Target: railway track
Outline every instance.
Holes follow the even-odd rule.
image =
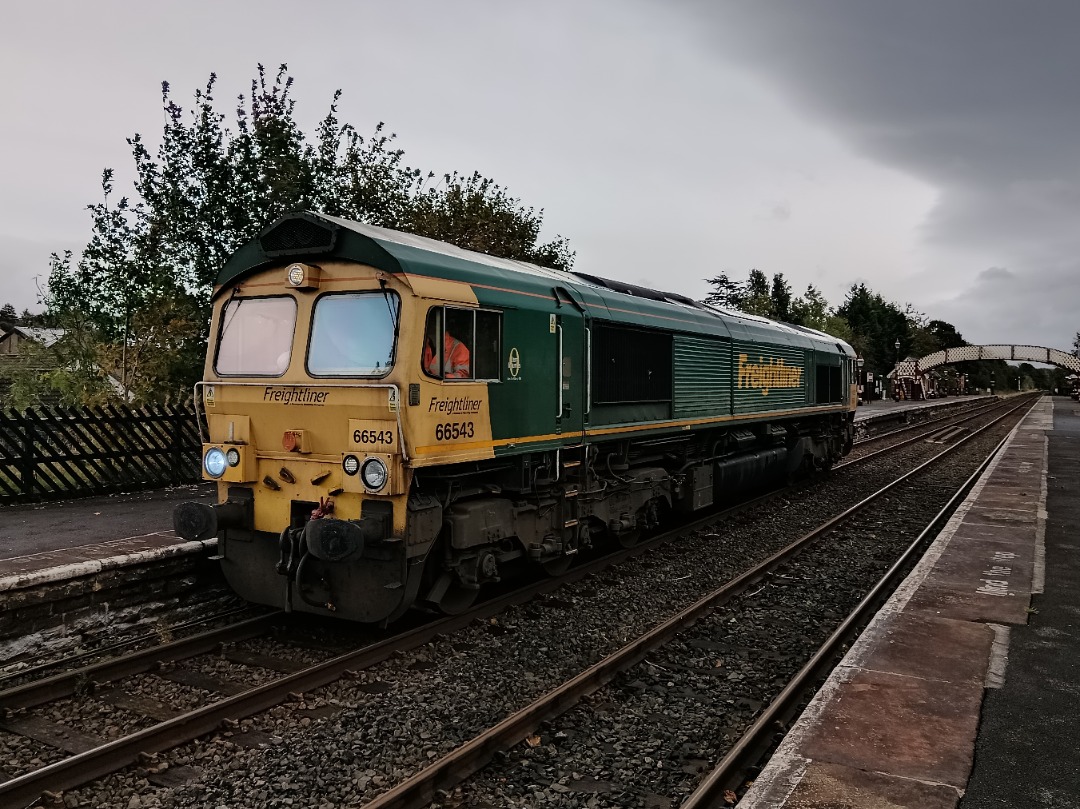
[[[893,448],[897,448],[923,439],[932,437],[952,427],[961,427],[980,414],[997,412],[1004,404],[999,400],[995,399],[990,401],[980,400],[958,411],[908,424],[898,428],[866,437],[856,442],[851,452],[837,468],[849,463],[860,461],[867,456]]]
[[[87,650],[61,656],[49,655],[40,656],[37,661],[28,663],[21,661],[0,676],[0,693],[16,686],[42,679],[63,671],[88,667],[94,663],[141,649],[148,649],[163,643],[166,637],[170,638],[197,633],[219,625],[225,626],[264,611],[247,605],[222,611],[191,620],[181,621],[135,637],[104,644]]]
[[[297,696],[335,682],[362,679],[359,673],[409,651],[420,649],[467,628],[500,626],[498,617],[518,604],[541,604],[540,609],[562,609],[559,598],[548,595],[572,582],[586,582],[617,564],[662,546],[676,533],[700,530],[720,519],[728,520],[778,496],[772,494],[719,515],[714,515],[638,546],[576,567],[563,577],[541,581],[483,604],[466,615],[438,620],[405,633],[360,646],[289,673],[283,673],[259,685],[216,699],[210,703],[141,727],[101,744],[67,744],[70,755],[0,783],[0,806],[25,806],[44,794],[46,803],[61,801],[58,793],[140,761],[151,771],[156,766],[153,754],[222,728],[233,734],[240,720],[285,702],[304,704]],[[0,706],[4,711],[4,728],[17,731],[21,719],[24,729],[35,730],[35,723],[26,721],[27,709],[92,692],[117,692],[103,685],[165,665],[165,671],[177,661],[232,646],[267,633],[281,616],[271,615],[167,645],[0,692]],[[237,654],[233,648],[233,662],[245,658],[257,668],[274,664],[270,656],[257,653]],[[37,738],[49,738],[47,723],[36,722]],[[143,707],[153,703],[153,698],[143,698]],[[203,687],[213,680],[212,676],[201,681]],[[52,737],[64,732],[53,727]],[[139,700],[125,700],[129,708]]]
[[[785,571],[792,573],[797,559],[823,539],[845,531],[857,537],[866,529],[851,524],[865,517],[868,508],[884,499],[897,496],[902,489],[1018,410],[1030,408],[1031,400],[1012,405],[1009,410],[755,566],[560,687],[542,697],[430,767],[367,805],[368,809],[417,807],[435,803],[443,806],[488,804],[493,794],[502,800],[509,796],[492,787],[514,769],[514,765],[497,765],[479,789],[461,791],[461,784],[490,761],[493,751],[538,747],[545,741],[536,731],[547,721],[549,733],[556,726],[552,721],[623,674],[644,663],[663,673],[658,678],[645,672],[643,679],[665,679],[667,688],[674,688],[681,672],[701,672],[702,648],[716,652],[716,632],[740,615],[760,609],[759,595]],[[770,701],[726,749],[717,765],[705,774],[697,788],[678,805],[683,809],[729,806],[737,801],[737,790],[750,771],[777,741],[777,731],[796,715],[813,690],[919,558],[925,548],[1006,441],[1002,438],[925,525],[912,542],[906,543],[888,569],[822,643]],[[662,662],[651,663],[647,658],[678,638],[680,648],[665,655]],[[716,620],[716,613],[739,599],[743,600],[742,610],[733,608]],[[831,563],[817,567],[830,576],[837,570],[835,557]],[[597,805],[631,805],[623,794],[615,802]],[[792,579],[808,573],[804,570],[784,578]],[[719,646],[730,652],[730,643]]]
[[[864,420],[860,419],[855,422],[856,432],[856,444],[883,438],[891,434],[899,434],[911,428],[949,418],[955,415],[976,412],[984,408],[991,407],[1001,400],[996,397],[979,397],[972,400],[959,400],[954,404],[932,408],[912,409],[875,414]],[[891,426],[898,422],[902,424],[898,427]]]
[[[562,715],[568,709],[613,680],[619,674],[639,665],[646,657],[712,613],[762,583],[807,548],[900,487],[989,428],[993,422],[894,481],[703,598],[556,689],[548,693],[369,804],[369,809],[423,806],[447,796],[460,783],[487,764],[495,751],[508,749],[529,738],[538,746],[544,741],[535,734],[540,725]],[[783,692],[776,702],[734,746],[720,767],[708,776],[702,786],[683,806],[723,806],[733,783],[733,775],[765,736],[771,741],[778,718],[787,718],[784,712],[820,671],[822,666],[851,635],[852,629],[864,621],[878,594],[891,590],[904,566],[898,561],[875,589],[831,637],[829,641]],[[927,528],[904,556],[913,555],[931,529]],[[949,502],[954,504],[974,479],[973,475]],[[947,506],[933,519],[932,526],[949,511]]]
[[[248,605],[228,611],[163,627],[154,632],[112,644],[107,644],[85,651],[61,657],[44,657],[37,663],[24,664],[0,675],[0,693],[15,686],[48,676],[53,671],[87,669],[96,661],[123,654],[129,649],[150,648],[163,642],[164,638],[195,631],[200,627],[257,613],[262,609]],[[959,412],[919,422],[857,441],[851,457],[835,467],[836,469],[917,441],[941,431],[946,427],[964,424],[966,420],[979,413],[990,412],[1002,406],[998,399],[987,403],[981,400]],[[744,509],[763,498],[756,498],[710,518],[715,519]],[[770,492],[765,498],[776,496],[777,492]],[[227,639],[227,627],[223,627],[225,633],[222,637]],[[148,651],[147,655],[152,658],[154,653]]]

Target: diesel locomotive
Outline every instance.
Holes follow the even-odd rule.
[[[691,514],[753,487],[829,466],[851,449],[857,392],[853,349],[821,332],[707,307],[688,298],[578,272],[555,270],[472,252],[438,241],[305,211],[284,216],[231,256],[217,278],[204,379],[195,388],[203,435],[202,476],[218,482],[218,504],[183,503],[174,514],[175,531],[187,539],[216,538],[227,582],[248,601],[365,622],[390,622],[416,604],[454,613],[469,606],[480,589],[515,566],[534,566],[553,574],[565,569],[580,551],[604,540],[630,546],[671,515]]]

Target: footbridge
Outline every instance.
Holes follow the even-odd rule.
[[[902,361],[888,374],[889,378],[914,378],[938,366],[970,361],[993,360],[1036,362],[1058,366],[1074,373],[1080,374],[1080,358],[1068,352],[1046,347],[1026,345],[970,345],[941,350],[917,359],[910,359]]]

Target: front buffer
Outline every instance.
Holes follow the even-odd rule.
[[[331,508],[321,504],[300,527],[285,527],[278,535],[249,529],[251,510],[241,501],[231,499],[214,506],[197,503],[182,503],[174,512],[174,528],[186,539],[204,539],[217,533],[222,570],[230,587],[246,600],[283,609],[329,615],[366,623],[385,623],[402,615],[416,598],[422,563],[406,559],[405,543],[391,536],[390,514],[383,512],[365,514],[357,521],[333,518]]]

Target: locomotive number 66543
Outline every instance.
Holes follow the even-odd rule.
[[[437,424],[435,428],[435,436],[437,441],[446,441],[457,440],[465,438],[473,438],[475,435],[475,429],[474,422],[466,422]]]

